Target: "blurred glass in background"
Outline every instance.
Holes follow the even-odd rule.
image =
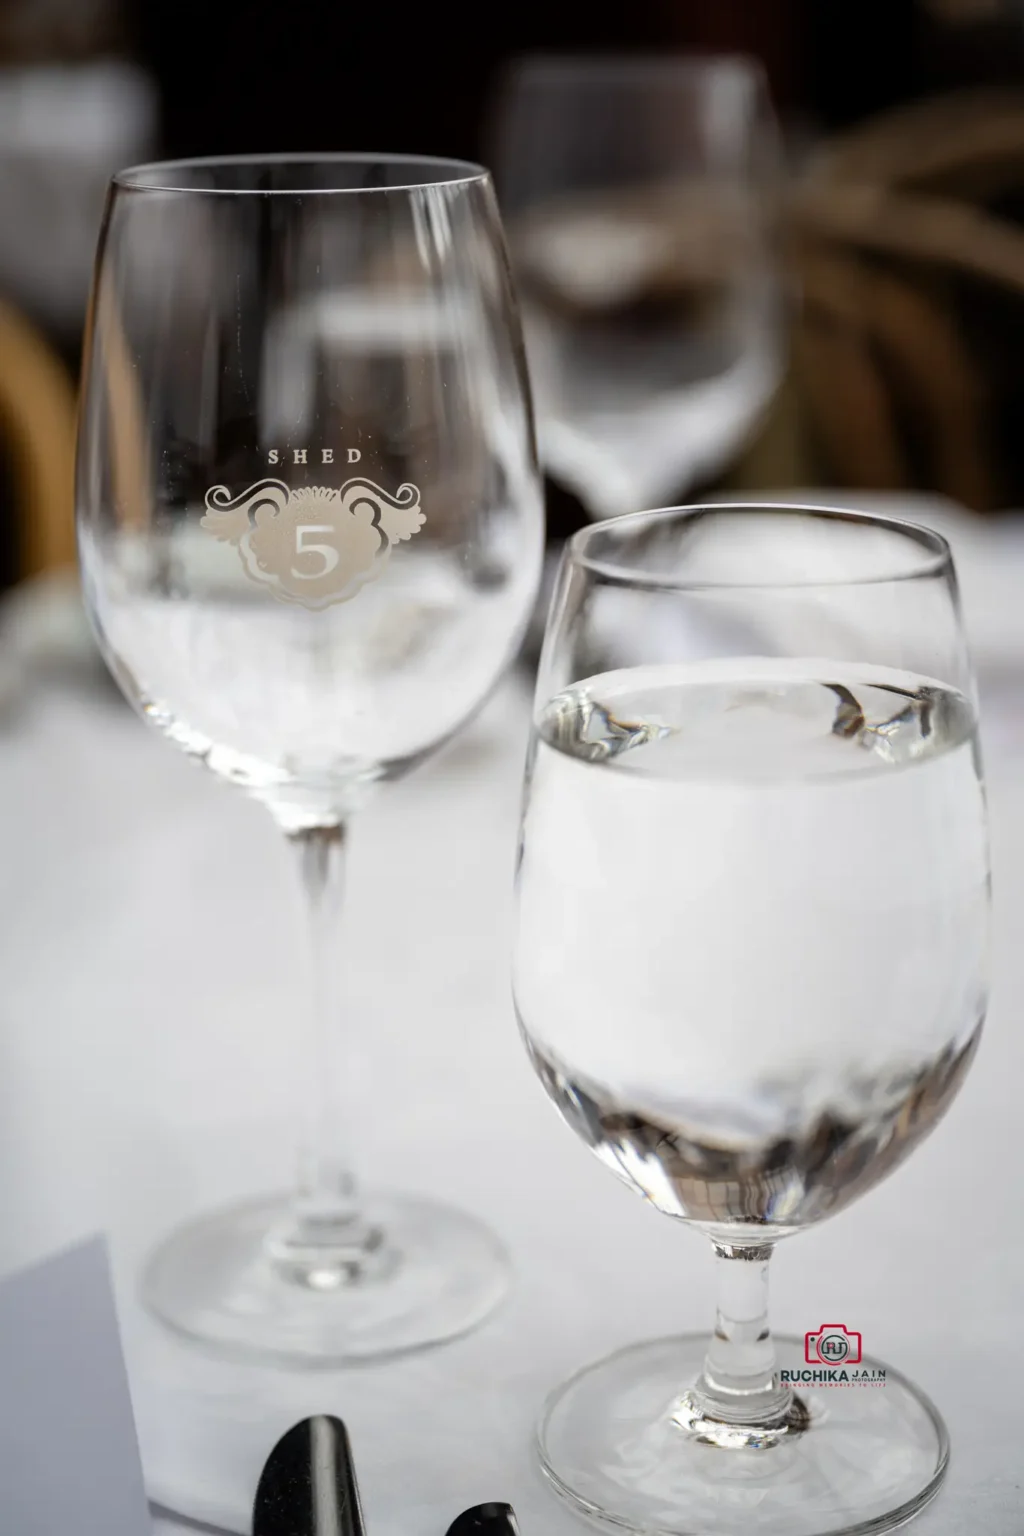
[[[497,106],[493,155],[523,309],[543,462],[548,473],[576,494],[592,516],[603,517],[669,501],[720,472],[748,437],[780,380],[785,342],[778,222],[780,154],[775,124],[759,67],[745,58],[573,59],[540,57],[523,61],[512,71]]]
[[[110,173],[124,163],[147,157],[157,140],[158,95],[151,73],[132,56],[126,9],[114,0],[4,0],[0,7],[0,589],[16,580],[73,567],[74,383],[98,226]],[[3,676],[15,676],[21,656],[86,643],[71,578],[35,588],[32,605],[19,601],[0,613],[0,698],[4,696]]]
[[[84,318],[97,228],[110,175],[117,168],[147,154],[153,142],[156,113],[155,95],[145,75],[130,63],[114,60],[70,65],[42,65],[0,68],[0,287],[74,346]]]
[[[156,142],[157,103],[155,86],[143,68],[117,51],[122,43],[119,8],[107,0],[5,0],[0,10],[0,291],[52,331],[72,354],[76,352],[87,300],[97,230],[110,175],[120,166],[148,155]]]

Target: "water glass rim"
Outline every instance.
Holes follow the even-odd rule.
[[[566,561],[610,584],[662,592],[733,590],[770,591],[869,586],[939,577],[950,578],[954,570],[952,551],[946,538],[935,530],[907,519],[825,505],[767,501],[713,502],[644,510],[594,522],[577,531],[566,543]],[[852,573],[751,575],[739,573],[708,576],[682,570],[675,574],[645,568],[628,553],[630,536],[678,523],[683,529],[707,519],[773,513],[778,519],[831,522],[881,530],[894,536],[908,552],[915,548],[918,556]],[[590,547],[609,540],[613,547],[605,551]],[[613,544],[622,535],[621,554]]]
[[[174,193],[214,196],[328,196],[411,191],[440,186],[459,186],[490,182],[490,171],[478,163],[457,158],[394,152],[324,152],[220,155],[188,157],[142,163],[120,169],[112,176],[112,185],[120,191]],[[381,186],[299,185],[255,187],[224,185],[205,185],[189,179],[189,172],[206,172],[215,177],[217,173],[241,169],[325,167],[403,168],[400,177]]]

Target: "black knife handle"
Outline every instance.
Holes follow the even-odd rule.
[[[266,1462],[258,1485],[253,1512],[253,1536],[366,1536],[353,1460],[346,1427],[338,1418],[320,1415],[296,1423],[276,1444]]]
[[[512,1507],[504,1503],[487,1503],[468,1509],[458,1516],[449,1528],[446,1536],[518,1536],[518,1527]]]

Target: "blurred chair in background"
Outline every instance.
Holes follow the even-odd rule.
[[[0,452],[8,469],[8,484],[13,502],[7,516],[15,531],[15,567],[18,577],[28,577],[73,564],[75,557],[74,514],[73,510],[76,413],[74,390],[65,366],[35,327],[9,305],[0,302]]]
[[[1024,97],[986,92],[948,95],[885,115],[824,146],[793,203],[794,245],[804,296],[798,348],[802,404],[828,480],[857,488],[925,488],[981,510],[1024,501],[1018,426],[1024,395]]]

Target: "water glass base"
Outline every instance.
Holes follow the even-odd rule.
[[[285,1198],[257,1200],[205,1215],[175,1231],[152,1256],[142,1277],[142,1300],[161,1321],[186,1337],[231,1353],[296,1366],[338,1365],[412,1351],[466,1333],[487,1318],[508,1290],[509,1259],[497,1239],[472,1216],[441,1203],[418,1198],[387,1196],[368,1200],[369,1216],[384,1235],[378,1261],[343,1283],[326,1288],[301,1282],[267,1254],[267,1237],[285,1224],[288,1208]]]
[[[944,1423],[931,1401],[898,1372],[870,1358],[845,1368],[848,1381],[801,1383],[797,1389],[807,1416],[800,1431],[764,1445],[726,1448],[682,1427],[676,1410],[683,1390],[701,1374],[707,1345],[705,1336],[685,1336],[633,1345],[579,1372],[549,1398],[537,1435],[542,1468],[553,1487],[576,1511],[607,1528],[653,1536],[787,1536],[817,1536],[888,1531],[914,1516],[937,1492],[948,1463],[949,1445]],[[780,1368],[792,1372],[815,1371],[804,1358],[804,1340],[775,1339]]]

